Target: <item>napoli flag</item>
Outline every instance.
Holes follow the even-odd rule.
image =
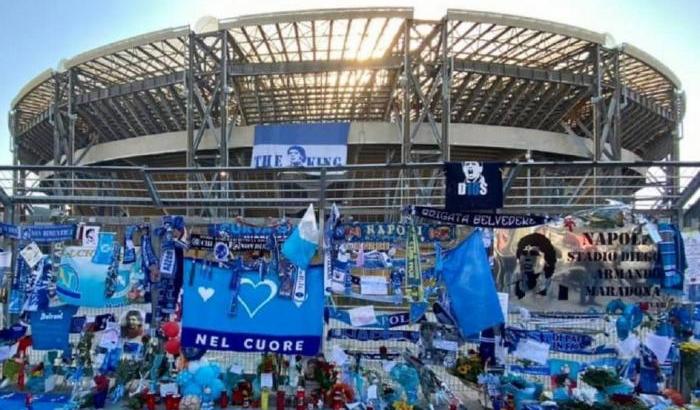
[[[504,319],[499,302],[497,293],[487,255],[483,245],[481,232],[476,230],[444,258],[443,265],[443,277],[451,302],[451,306],[458,325],[463,336],[474,335],[485,329],[504,323]]]
[[[282,248],[283,255],[296,266],[302,269],[307,269],[317,250],[320,232],[319,231],[315,216],[313,205],[310,204],[300,222],[294,229],[290,235],[284,242]]]

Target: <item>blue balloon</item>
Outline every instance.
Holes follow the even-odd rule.
[[[225,389],[225,385],[224,385],[223,381],[217,378],[213,380],[210,387],[212,392],[211,394],[216,398],[218,398]]]
[[[623,314],[627,318],[632,329],[637,328],[641,323],[643,319],[643,314],[641,310],[638,305],[634,304],[629,304],[631,305],[626,305],[624,309]]]
[[[187,371],[181,371],[178,375],[176,379],[177,384],[181,386],[189,384],[192,380],[193,379],[193,375]]]
[[[216,378],[215,371],[212,367],[213,366],[205,365],[198,368],[195,374],[194,380],[198,385],[203,386],[209,386],[214,379]]]
[[[214,376],[218,378],[221,373],[221,367],[218,363],[214,362],[210,364],[210,366],[214,371]]]
[[[618,338],[621,340],[625,340],[629,335],[630,329],[630,325],[629,321],[626,316],[622,316],[617,319],[616,323],[616,327]]]
[[[624,302],[620,299],[616,299],[609,302],[606,308],[606,313],[609,314],[620,314],[624,312],[626,306]]]
[[[187,385],[186,385],[183,390],[182,395],[183,397],[190,396],[195,396],[202,397],[202,389],[199,385],[192,383]]]

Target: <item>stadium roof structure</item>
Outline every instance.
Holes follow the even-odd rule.
[[[357,8],[284,12],[223,19],[203,18],[195,25],[167,29],[119,41],[61,61],[58,68],[44,71],[23,87],[12,102],[10,120],[17,165],[68,165],[203,167],[208,169],[249,166],[253,129],[258,124],[350,121],[348,164],[405,164],[472,159],[563,161],[569,160],[618,161],[678,160],[678,130],[686,107],[679,79],[661,62],[630,44],[616,44],[611,36],[567,25],[511,15],[449,9],[441,20],[416,19],[412,8]],[[367,178],[375,178],[383,172],[370,169]],[[217,175],[202,177],[212,187]],[[587,177],[590,170],[580,170],[578,178]],[[586,186],[585,178],[573,185]]]
[[[227,100],[227,119],[238,126],[268,123],[332,121],[404,121],[404,108],[409,121],[426,123],[431,116],[437,122],[483,124],[572,133],[586,138],[595,133],[594,110],[598,100],[618,117],[618,145],[646,159],[661,158],[666,152],[654,150],[660,140],[666,141],[685,111],[678,78],[662,63],[629,44],[614,45],[610,36],[571,26],[534,19],[493,13],[450,10],[438,22],[415,19],[411,8],[367,8],[289,12],[210,20],[197,32],[186,26],[146,34],[91,50],[61,62],[59,69],[44,71],[26,85],[12,102],[14,134],[17,138],[19,161],[28,165],[54,161],[54,116],[68,105],[75,123],[74,150],[93,144],[141,136],[188,130],[188,98],[193,100],[192,128],[206,128],[209,111],[218,111],[221,100]],[[187,73],[195,74],[195,96],[188,97]],[[223,99],[216,96],[221,76],[225,76]],[[449,119],[442,113],[447,90],[449,94]],[[219,114],[211,126],[220,126]]]

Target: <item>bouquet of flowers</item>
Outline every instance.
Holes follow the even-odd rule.
[[[700,366],[700,343],[688,341],[680,344],[681,357],[681,361],[683,368],[685,377],[690,388],[694,389],[697,385]]]
[[[453,367],[447,370],[449,373],[457,377],[464,382],[477,383],[478,376],[484,371],[481,361],[478,355],[471,355],[467,356],[460,356]]]

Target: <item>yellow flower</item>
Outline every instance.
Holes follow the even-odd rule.
[[[400,400],[402,401],[397,401],[393,403],[393,406],[394,410],[412,410],[413,408],[413,406],[409,405],[406,401]]]

